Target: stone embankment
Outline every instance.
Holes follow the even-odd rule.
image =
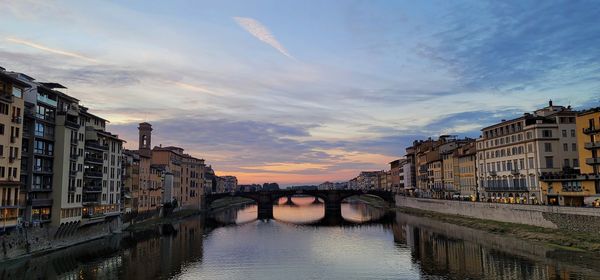
[[[67,234],[55,227],[50,226],[21,228],[10,231],[0,237],[0,261],[28,256],[29,255],[47,252],[64,248],[96,239],[121,231],[121,223],[120,218],[116,218],[93,224],[84,225],[77,228]]]
[[[596,208],[570,207],[535,205],[506,204],[478,202],[443,200],[407,197],[398,195],[396,198],[396,206],[401,207],[411,208],[445,214],[456,215],[480,219],[521,224],[546,228],[567,230],[576,232],[587,233],[596,233],[600,232],[600,209]]]

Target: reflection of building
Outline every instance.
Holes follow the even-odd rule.
[[[550,204],[573,206],[581,206],[585,204],[600,207],[600,107],[579,113],[576,118],[576,133],[578,154],[578,158],[580,162],[580,169],[565,169],[561,172],[547,173],[541,175],[541,184],[542,192],[545,197],[545,201]]]
[[[545,172],[557,172],[565,168],[579,168],[579,161],[577,155],[577,144],[575,118],[577,113],[569,107],[556,106],[550,101],[549,106],[537,110],[532,114],[526,113],[518,118],[501,122],[482,129],[482,136],[477,141],[477,159],[479,186],[484,189],[479,195],[490,201],[521,203],[533,203],[544,202],[545,198],[540,198],[540,187],[538,176]]]

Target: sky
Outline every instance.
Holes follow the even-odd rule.
[[[69,88],[64,93],[74,96],[98,115],[111,121],[108,129],[128,141],[126,148],[137,149],[137,123],[147,121],[153,125],[153,145],[173,145],[185,148],[188,153],[203,158],[221,175],[236,175],[241,183],[278,182],[283,185],[308,184],[352,179],[361,171],[389,169],[389,162],[402,156],[413,140],[449,134],[465,137],[479,137],[481,128],[546,105],[549,99],[560,105],[570,105],[577,109],[600,106],[600,5],[594,1],[320,1],[315,0],[229,1],[19,1],[0,0],[0,67],[25,73],[43,82],[58,82]]]

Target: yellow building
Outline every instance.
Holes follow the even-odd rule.
[[[547,202],[552,205],[581,206],[586,205],[590,206],[600,207],[600,107],[598,107],[581,112],[577,115],[576,122],[576,131],[579,169],[566,169],[558,173],[544,173],[540,178],[542,182],[541,186],[543,195],[547,197]]]
[[[22,127],[22,119],[24,110],[23,89],[29,86],[25,83],[21,82],[7,74],[0,67],[0,228],[3,230],[9,227],[13,227],[17,225],[17,219],[19,212],[19,198],[21,157]]]

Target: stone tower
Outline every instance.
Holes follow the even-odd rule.
[[[139,134],[139,146],[138,150],[140,155],[148,157],[151,157],[151,141],[152,125],[146,122],[144,122],[139,124],[138,130]]]

